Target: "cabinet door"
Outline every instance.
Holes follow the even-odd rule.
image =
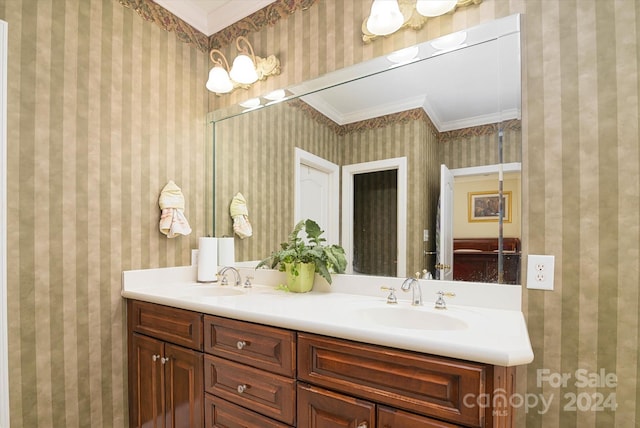
[[[298,428],[375,428],[375,404],[302,383],[298,383]]]
[[[378,417],[378,428],[452,428],[462,428],[460,426],[418,415],[383,406],[379,406],[377,415]]]
[[[202,353],[170,344],[165,344],[163,361],[165,373],[166,409],[166,428],[202,428],[204,424],[203,404],[204,398],[203,359]]]
[[[141,335],[134,333],[132,339],[132,348],[130,349],[129,368],[130,416],[130,427],[143,428],[164,428],[165,403],[164,398],[164,372],[161,360],[163,352],[163,342]]]

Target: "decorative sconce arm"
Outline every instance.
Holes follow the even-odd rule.
[[[210,55],[210,60],[217,66],[219,66],[223,68],[228,72],[229,70],[229,66],[226,58],[222,52],[217,49],[212,49],[210,52],[209,57]],[[217,53],[217,59],[215,56]]]
[[[239,53],[247,56],[251,58],[255,65],[256,59],[252,46],[246,37],[240,35],[236,40],[236,47]],[[242,46],[244,43],[244,47]]]

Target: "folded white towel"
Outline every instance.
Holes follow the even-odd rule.
[[[230,207],[230,214],[233,220],[233,231],[242,239],[252,236],[252,227],[248,218],[248,209],[246,204],[246,200],[242,194],[238,192],[233,198]]]
[[[162,190],[159,199],[159,204],[161,211],[159,226],[160,231],[169,238],[173,238],[179,235],[186,235],[190,234],[192,230],[184,214],[185,200],[180,188],[173,182],[173,181],[169,181]]]

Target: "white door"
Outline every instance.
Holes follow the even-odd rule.
[[[441,166],[440,207],[439,222],[440,220],[438,251],[438,259],[436,267],[439,271],[439,279],[444,280],[453,280],[453,207],[454,177],[450,170],[443,164]]]
[[[311,219],[317,222],[321,229],[325,231],[323,235],[329,244],[339,244],[339,166],[302,150],[296,147],[296,183],[294,217],[295,223],[303,219]]]

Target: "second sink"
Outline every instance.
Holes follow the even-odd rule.
[[[378,307],[363,309],[357,311],[357,316],[361,317],[366,321],[380,325],[395,328],[418,330],[462,330],[468,328],[468,323],[453,316],[421,308],[409,307]]]

